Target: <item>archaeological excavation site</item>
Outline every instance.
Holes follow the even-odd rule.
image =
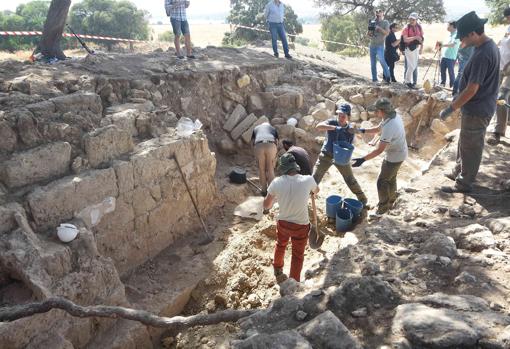
[[[508,137],[495,147],[486,145],[475,192],[471,194],[444,194],[437,188],[452,182],[442,175],[455,165],[460,119],[458,113],[442,123],[437,114],[452,101],[449,92],[436,88],[430,91],[408,89],[399,84],[378,86],[337,66],[310,55],[291,60],[277,59],[260,50],[209,47],[198,50],[195,61],[181,61],[160,50],[145,54],[99,54],[47,64],[0,61],[0,348],[118,348],[366,348],[375,349],[450,348],[510,348],[510,174]],[[398,199],[389,213],[374,221],[367,219],[367,209],[349,231],[339,232],[326,216],[326,199],[333,194],[348,198],[353,195],[334,166],[326,173],[317,196],[318,224],[326,236],[320,249],[306,248],[301,283],[291,278],[279,283],[272,272],[278,205],[264,214],[251,138],[254,127],[268,121],[276,128],[281,139],[289,139],[307,150],[315,163],[326,135],[314,126],[333,117],[337,103],[347,102],[352,105],[351,121],[366,128],[381,122],[368,108],[380,97],[388,97],[403,118],[410,153],[398,176]],[[377,205],[377,179],[383,156],[353,170],[372,207]],[[357,134],[353,158],[374,150],[373,140]],[[235,169],[246,171],[247,184],[232,183],[228,175]],[[284,271],[288,273],[292,251],[287,247]]]

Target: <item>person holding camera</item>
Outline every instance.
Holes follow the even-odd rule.
[[[397,39],[395,34],[399,29],[397,23],[392,23],[389,28],[390,28],[390,34],[386,37],[385,42],[385,52],[384,56],[388,66],[390,74],[391,82],[397,82],[394,73],[395,62],[400,61],[400,56],[397,50],[400,44],[400,39]]]
[[[181,52],[180,45],[180,39],[181,35],[184,35],[186,51],[188,59],[193,59],[197,58],[192,54],[191,40],[190,35],[189,25],[186,14],[186,10],[190,5],[190,1],[186,0],[165,0],[165,9],[166,13],[170,18],[171,23],[174,36],[174,43],[175,47],[176,55],[178,59],[185,59]]]
[[[446,71],[448,71],[449,79],[449,87],[452,88],[455,80],[455,76],[454,69],[455,63],[460,45],[460,40],[456,38],[457,34],[456,24],[455,20],[448,23],[447,30],[450,34],[449,38],[447,43],[443,44],[440,42],[436,42],[436,49],[441,50],[441,54],[440,71],[441,80],[440,85],[444,87],[446,83]]]
[[[413,74],[418,66],[419,55],[422,51],[424,38],[423,33],[423,29],[417,21],[419,16],[414,12],[409,15],[409,23],[402,33],[402,39],[405,47],[404,52],[406,63],[406,67],[404,79],[406,86],[412,89],[416,88],[416,83],[413,79]]]
[[[383,69],[383,79],[386,83],[390,83],[390,72],[384,56],[384,48],[385,38],[389,33],[389,22],[384,19],[384,11],[380,9],[375,12],[375,19],[370,20],[369,22],[367,35],[371,38],[369,47],[371,66],[372,81],[377,82],[377,61],[378,59]]]

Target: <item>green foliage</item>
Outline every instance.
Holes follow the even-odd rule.
[[[85,0],[74,5],[70,10],[69,21],[71,26],[75,32],[80,33],[142,40],[146,40],[149,36],[148,15],[146,11],[138,9],[134,4],[129,1],[101,0]],[[107,47],[111,47],[112,42],[106,42]]]
[[[416,0],[411,2],[407,0],[315,0],[316,5],[323,7],[331,7],[337,14],[356,13],[365,15],[367,18],[374,17],[374,11],[379,8],[385,11],[386,19],[391,22],[406,23],[408,16],[411,12],[416,12],[420,15],[420,20],[424,22],[442,22],[446,14],[444,6],[443,0]]]
[[[268,30],[268,28],[264,14],[265,7],[269,0],[231,0],[231,8],[229,16],[227,18],[227,22],[236,25],[240,25]],[[265,32],[260,32],[242,28],[236,28],[235,32],[231,33],[225,33],[223,40],[223,45],[241,44],[254,41],[258,39],[266,40],[270,39],[270,34]],[[299,34],[303,32],[302,24],[298,21],[298,17],[290,6],[286,5],[285,8],[284,22],[287,33],[292,34]],[[293,41],[294,36],[289,39]]]
[[[510,6],[509,5],[508,1],[496,0],[485,0],[485,2],[490,9],[491,9],[489,17],[490,23],[495,25],[500,24],[505,24],[507,23],[503,13],[506,8]]]
[[[169,42],[173,42],[174,38],[174,34],[170,31],[166,31],[158,35],[158,40],[160,41]]]
[[[351,14],[342,16],[334,15],[321,19],[321,35],[323,40],[333,41],[348,44],[362,46],[368,46],[368,39],[366,35],[368,18],[361,14]],[[357,56],[366,54],[366,49],[359,48],[327,42],[325,42],[326,49],[329,51],[336,52],[350,56]]]
[[[33,1],[28,3],[19,5],[15,12],[8,11],[0,12],[0,29],[7,31],[42,31],[49,6],[50,1]],[[7,50],[12,52],[17,50],[28,49],[35,47],[40,37],[32,36],[25,36],[19,37],[9,36],[7,37],[2,37],[0,44],[0,50]]]

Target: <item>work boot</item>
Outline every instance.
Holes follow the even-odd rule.
[[[451,171],[451,172],[444,173],[444,176],[449,179],[453,181],[455,181],[458,175],[459,174],[455,171]]]
[[[281,268],[274,268],[274,273],[277,283],[279,284],[285,281],[288,277],[287,275],[283,273],[283,269]]]
[[[279,58],[279,54],[278,53],[274,53],[274,57],[277,58]]]
[[[468,193],[472,191],[472,189],[467,187],[460,186],[457,184],[456,184],[452,186],[443,186],[439,189],[443,192],[446,193]]]
[[[285,55],[285,58],[289,60],[292,60],[292,56],[290,54],[286,54],[288,55]]]
[[[500,134],[495,132],[489,136],[487,140],[487,144],[491,145],[492,146],[498,145],[500,141]]]

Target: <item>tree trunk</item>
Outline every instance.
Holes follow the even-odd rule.
[[[42,38],[39,44],[38,50],[46,57],[55,57],[59,59],[65,59],[66,57],[60,46],[62,35],[67,18],[68,12],[71,4],[71,0],[52,0],[48,12],[44,26]]]
[[[8,307],[0,308],[0,322],[8,322],[41,313],[45,313],[53,309],[60,309],[65,311],[71,315],[77,317],[91,317],[122,318],[140,322],[148,326],[163,328],[172,331],[180,331],[189,327],[209,325],[224,322],[234,322],[240,319],[251,315],[257,311],[256,309],[244,310],[225,310],[210,314],[199,314],[187,317],[177,316],[171,318],[165,317],[161,317],[146,311],[127,308],[123,307],[99,305],[93,306],[81,306],[74,303],[67,299],[60,297],[55,297],[39,302],[30,303]]]

